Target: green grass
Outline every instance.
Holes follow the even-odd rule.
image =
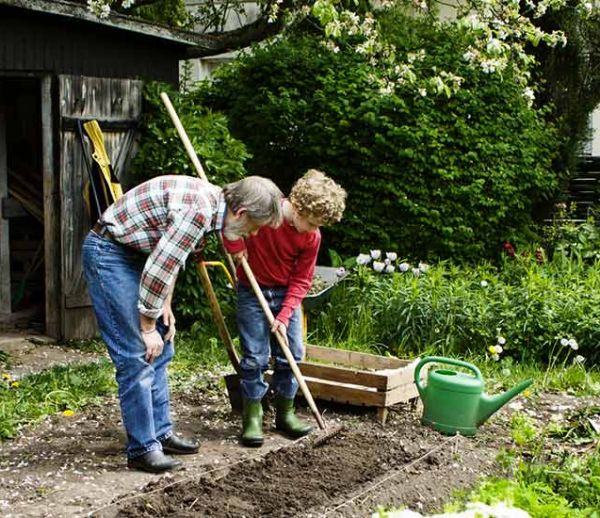
[[[92,404],[100,403],[107,395],[116,393],[116,384],[114,380],[114,368],[110,360],[104,358],[91,364],[69,367],[56,367],[38,374],[31,375],[15,380],[6,373],[0,372],[0,440],[16,437],[21,427],[34,424],[48,416],[66,411],[77,412]],[[170,383],[173,390],[185,390],[191,387],[217,391],[223,388],[220,373],[230,368],[225,350],[214,337],[204,337],[181,333],[176,338],[176,355],[169,368]],[[106,349],[100,340],[69,342],[68,346],[91,352],[101,352]]]

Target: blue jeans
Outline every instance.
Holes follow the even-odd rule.
[[[173,341],[165,342],[162,354],[150,365],[145,359],[145,345],[141,336],[138,305],[140,278],[147,257],[132,249],[90,232],[84,240],[83,249],[83,268],[89,292],[101,335],[107,346],[109,354],[116,368],[116,378],[122,416],[128,439],[127,452],[129,458],[134,458],[150,451],[162,449],[160,441],[172,435],[172,423],[170,417],[167,366],[174,353]],[[157,322],[157,328],[163,338],[167,329],[160,318]]]
[[[243,355],[240,362],[241,370],[241,383],[242,393],[245,398],[253,400],[261,400],[268,390],[268,386],[263,377],[263,373],[267,370],[271,354],[274,360],[274,372],[272,380],[272,386],[275,392],[286,399],[293,399],[298,389],[298,384],[274,334],[270,330],[270,326],[258,300],[251,289],[240,283],[238,287],[237,314],[237,322]],[[299,362],[303,357],[303,349],[301,315],[300,307],[293,312],[290,319],[287,332],[290,349],[295,360]],[[262,292],[266,299],[273,314],[277,316],[287,291],[287,287],[277,287],[273,288],[262,288]]]

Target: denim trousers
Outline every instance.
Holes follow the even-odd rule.
[[[162,449],[160,441],[172,435],[172,430],[167,373],[167,366],[175,353],[172,341],[165,342],[163,353],[150,364],[145,359],[145,345],[141,335],[138,305],[140,280],[147,257],[130,248],[90,232],[84,240],[83,249],[83,267],[88,289],[102,338],[106,343],[109,355],[116,368],[116,378],[122,417],[128,440],[127,451],[128,458],[134,458],[150,451]],[[157,330],[164,337],[167,329],[160,318],[157,322]]]
[[[261,400],[267,392],[269,387],[264,380],[263,373],[268,369],[270,356],[274,359],[273,375],[271,384],[274,392],[287,399],[294,399],[298,389],[298,384],[275,336],[270,330],[270,326],[259,302],[252,290],[240,283],[238,287],[237,314],[237,321],[242,351],[242,357],[240,362],[241,372],[241,383],[242,393],[245,398],[252,400]],[[301,361],[303,357],[303,345],[301,315],[299,307],[293,313],[289,321],[287,332],[288,342],[293,356],[296,361]],[[287,291],[287,287],[277,287],[273,288],[260,288],[272,312],[276,317],[279,312]]]

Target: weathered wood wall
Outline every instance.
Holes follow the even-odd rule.
[[[87,173],[82,148],[73,124],[73,119],[98,120],[103,131],[107,152],[117,172],[123,169],[121,164],[127,160],[133,150],[128,155],[121,150],[127,149],[133,138],[142,110],[142,82],[137,80],[84,77],[63,75],[59,77],[59,99],[61,123],[60,137],[61,219],[62,264],[62,287],[64,302],[62,325],[62,336],[70,338],[92,336],[96,329],[82,271],[81,248],[83,240],[92,225],[84,204],[83,191]]]

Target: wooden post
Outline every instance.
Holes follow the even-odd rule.
[[[10,259],[9,220],[3,218],[0,213],[0,313],[11,314],[11,292]],[[0,203],[8,197],[8,181],[6,137],[6,125],[1,84],[0,87]]]

